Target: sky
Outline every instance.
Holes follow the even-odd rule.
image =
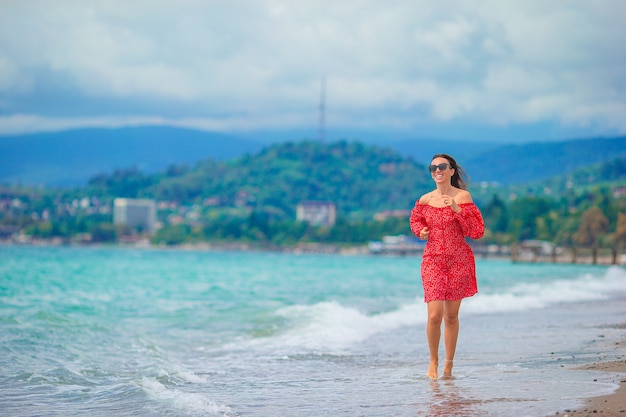
[[[622,0],[386,0],[176,0],[0,0],[0,136],[81,128],[154,125],[175,126],[248,136],[295,134],[318,137],[322,125],[325,138],[367,135],[398,139],[420,138],[511,142],[556,140],[596,136],[612,137],[626,134],[626,23],[626,2]]]

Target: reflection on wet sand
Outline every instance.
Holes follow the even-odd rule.
[[[431,388],[428,411],[427,415],[433,417],[465,416],[478,415],[476,408],[478,401],[469,398],[469,396],[464,394],[464,390],[455,384],[454,377],[445,379],[431,380],[429,384]]]

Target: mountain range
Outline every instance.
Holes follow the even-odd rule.
[[[84,129],[60,132],[0,137],[0,183],[9,184],[56,186],[83,186],[94,176],[132,167],[147,173],[161,172],[173,165],[191,166],[208,159],[225,161],[256,153],[265,148],[268,143],[227,134],[171,127],[154,126],[112,129]],[[436,139],[393,141],[374,143],[378,146],[389,148],[426,166],[434,154],[443,152],[453,155],[471,176],[472,182],[495,182],[506,185],[527,183],[565,174],[579,168],[613,160],[626,156],[626,136],[620,137],[575,139],[556,142],[531,142],[523,144],[500,144],[492,142],[467,142]]]
[[[161,171],[172,165],[185,164],[192,165],[204,159],[228,160],[249,152],[255,152],[264,147],[262,143],[247,140],[225,134],[170,127],[137,127],[135,128],[101,129],[84,129],[50,133],[44,133],[5,137],[0,137],[0,183],[53,186],[78,186],[86,184],[89,179],[95,175],[109,173],[119,169],[134,167],[143,172],[150,173]]]

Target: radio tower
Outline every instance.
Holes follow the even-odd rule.
[[[320,103],[319,108],[319,131],[318,133],[320,142],[325,142],[325,115],[326,107],[325,103],[326,97],[326,81],[325,76],[322,76],[321,81]]]

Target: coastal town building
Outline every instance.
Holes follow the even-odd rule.
[[[314,225],[329,226],[334,226],[336,221],[336,206],[333,202],[325,201],[303,201],[297,205],[296,218],[299,221],[304,221]]]
[[[152,234],[155,230],[156,220],[156,204],[154,200],[144,199],[138,199],[116,198],[114,201],[114,208],[113,219],[115,225],[123,225]]]

